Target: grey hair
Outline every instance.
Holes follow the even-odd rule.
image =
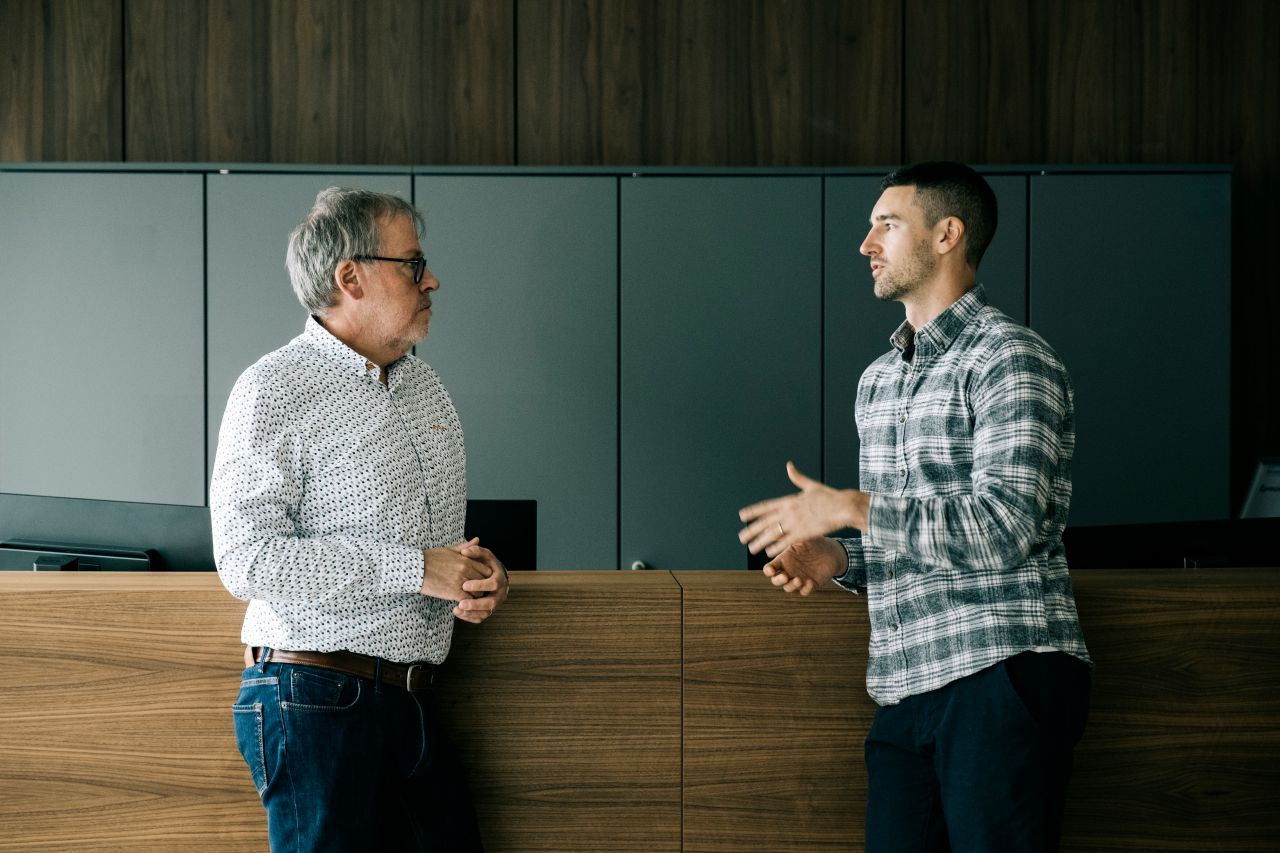
[[[298,301],[312,314],[323,317],[338,300],[334,272],[340,262],[361,255],[378,255],[380,250],[380,219],[403,214],[412,220],[420,237],[424,231],[424,220],[413,205],[398,196],[359,189],[331,187],[319,192],[310,213],[290,234],[286,256],[286,266]]]

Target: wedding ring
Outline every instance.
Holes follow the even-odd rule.
[[[784,530],[780,522],[777,522],[777,525],[779,533],[779,537],[783,537],[786,535]]]

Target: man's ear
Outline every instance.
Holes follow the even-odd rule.
[[[358,300],[363,297],[363,287],[358,265],[354,260],[346,259],[338,264],[334,272],[335,286],[347,297]]]
[[[946,216],[936,224],[934,230],[934,247],[939,254],[947,254],[961,245],[965,232],[964,222],[955,216]]]

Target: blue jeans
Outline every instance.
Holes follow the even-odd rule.
[[[1090,681],[1089,665],[1062,652],[1025,652],[933,691],[908,698],[897,705],[878,708],[865,745],[868,786],[866,845],[867,853],[977,853],[1034,853],[1057,850],[1073,750],[1083,732],[1087,717]]]
[[[379,682],[311,666],[266,662],[245,669],[233,712],[236,739],[267,813],[272,853],[384,850],[407,851],[482,851],[477,822],[456,753],[430,706],[431,693],[414,693]]]

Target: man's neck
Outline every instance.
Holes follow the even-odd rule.
[[[370,362],[380,368],[380,375],[385,383],[388,365],[400,358],[405,353],[391,350],[372,343],[344,318],[331,313],[328,317],[316,319],[330,334]]]
[[[975,283],[975,275],[971,273],[967,275],[939,277],[902,300],[906,313],[906,318],[914,330],[919,330],[933,320],[971,289]]]

